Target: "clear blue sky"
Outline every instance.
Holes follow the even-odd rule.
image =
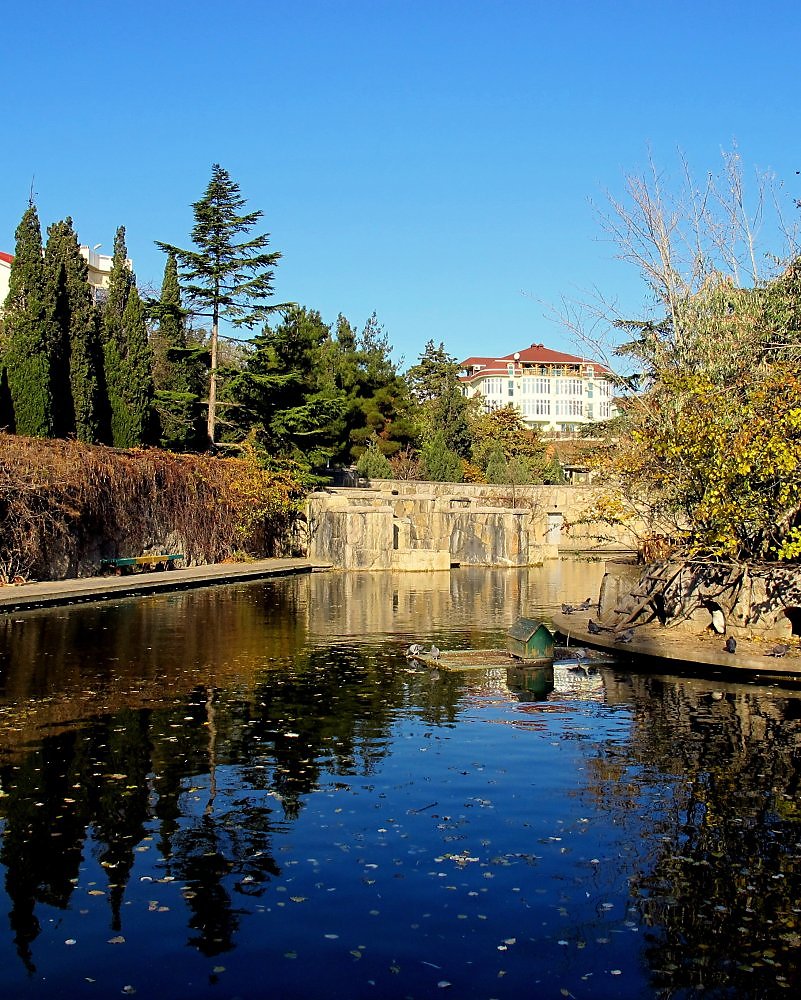
[[[0,197],[0,248],[13,252],[15,231],[33,183],[42,226],[72,214],[81,241],[110,254],[115,228],[124,223],[139,283],[160,286],[164,261],[153,240],[190,246],[191,202],[203,195],[214,161],[227,168],[283,257],[276,273],[276,299],[315,307],[332,323],[340,311],[360,327],[374,309],[397,352],[411,364],[431,338],[455,355],[504,354],[537,341],[576,353],[569,335],[546,318],[546,305],[594,286],[635,306],[642,292],[635,275],[604,240],[591,202],[622,191],[624,174],[643,170],[649,152],[671,172],[680,147],[698,173],[719,169],[721,151],[736,141],[747,169],[770,168],[785,185],[786,203],[801,195],[800,99],[801,5],[797,2],[523,0],[170,0],[90,4],[38,0],[4,5],[0,23],[2,189]]]

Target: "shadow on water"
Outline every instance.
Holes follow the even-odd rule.
[[[492,648],[518,614],[537,615],[597,591],[603,565],[565,562],[526,571],[469,570],[427,575],[324,575],[12,616],[0,624],[0,906],[0,982],[6,996],[87,995],[294,997],[428,997],[448,988],[460,997],[596,996],[774,996],[798,987],[801,701],[795,691],[681,677],[629,674],[611,667],[547,684],[525,670],[454,673],[414,668],[401,652],[412,637],[447,647]]]

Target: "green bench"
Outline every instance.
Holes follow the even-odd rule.
[[[102,559],[101,568],[112,571],[119,575],[128,572],[134,572],[147,569],[158,570],[164,570],[174,568],[176,563],[184,558],[182,554],[174,553],[170,554],[153,554],[134,557]]]

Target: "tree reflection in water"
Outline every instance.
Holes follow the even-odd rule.
[[[603,690],[564,692],[529,701],[517,675],[462,675],[413,669],[401,653],[428,608],[425,633],[440,646],[499,645],[505,607],[546,615],[549,606],[534,603],[537,576],[460,573],[432,596],[423,581],[400,595],[392,581],[299,580],[139,603],[23,617],[20,642],[5,624],[5,701],[0,701],[0,867],[8,932],[0,931],[1,983],[12,996],[80,995],[88,982],[116,993],[135,978],[140,995],[204,995],[224,975],[230,995],[309,995],[321,986],[319,968],[350,997],[430,995],[448,981],[460,995],[689,996],[773,996],[798,986],[801,702],[793,690],[603,670]],[[362,608],[378,595],[392,608],[382,636],[363,634]],[[489,591],[493,626],[477,628],[474,608]],[[314,608],[325,602],[331,623],[324,638]],[[546,587],[554,605],[587,589],[584,580],[575,594]],[[49,654],[52,684],[40,663]]]

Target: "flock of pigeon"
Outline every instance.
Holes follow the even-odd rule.
[[[581,612],[589,610],[595,603],[589,596],[582,604],[572,605],[563,603],[561,606],[562,613],[568,615],[572,614],[576,612]]]
[[[433,643],[428,650],[421,643],[413,643],[406,649],[406,657],[410,659],[418,659],[425,658],[439,660],[440,656],[440,649]],[[588,610],[594,605],[590,597],[580,604],[576,605],[561,604],[562,612],[567,615]],[[635,634],[632,627],[616,634],[614,638],[614,642],[623,644],[632,642]],[[779,658],[784,657],[789,651],[788,645],[780,642],[764,655]],[[611,627],[600,625],[589,617],[587,625],[589,634],[598,635],[605,631],[613,631]],[[737,643],[735,637],[728,637],[725,644],[725,651],[730,654],[736,653]]]
[[[567,615],[588,610],[595,603],[588,597],[582,604],[572,605],[563,603],[561,607],[562,613]],[[587,630],[592,635],[599,635],[605,631],[614,631],[613,627],[601,625],[589,617],[587,624]],[[763,655],[778,658],[784,657],[789,652],[789,646],[783,642],[773,646],[771,650]],[[616,634],[613,642],[620,643],[631,643],[635,634],[632,627]],[[725,651],[730,654],[735,654],[737,649],[737,640],[730,636],[725,643]]]
[[[413,643],[406,649],[406,657],[410,659],[416,659],[424,657],[436,660],[440,659],[440,651],[438,647],[432,644],[430,649],[426,649],[421,643]]]

